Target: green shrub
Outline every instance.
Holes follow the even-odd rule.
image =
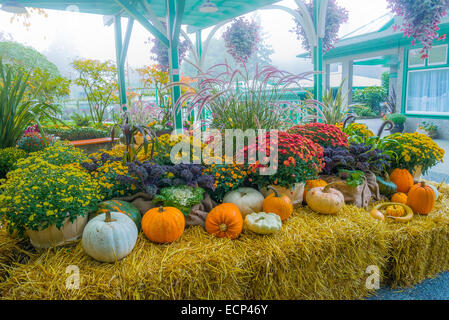
[[[16,169],[16,164],[19,159],[27,157],[27,153],[23,150],[17,148],[11,147],[10,148],[0,149],[0,178],[3,179],[5,178],[7,173],[15,169]]]
[[[76,113],[74,113],[71,118],[75,123],[76,126],[79,127],[88,127],[90,124],[90,118],[89,116],[85,114],[83,115]]]
[[[387,99],[387,90],[383,87],[378,87],[374,86],[355,90],[353,94],[353,101],[358,103],[362,103],[368,106],[372,112],[376,115],[380,115],[381,111],[381,103]]]
[[[63,140],[74,141],[81,140],[85,140],[108,137],[111,134],[105,130],[88,127],[74,127],[72,128],[45,128],[45,132],[59,137]]]
[[[388,120],[392,121],[394,124],[401,125],[405,123],[407,119],[407,117],[405,115],[397,113],[395,113],[388,116],[387,119]]]

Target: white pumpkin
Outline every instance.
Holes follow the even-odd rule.
[[[280,216],[274,213],[269,213],[262,212],[249,214],[245,217],[245,224],[250,231],[260,234],[270,234],[274,233],[278,231],[282,228],[282,222]]]
[[[320,187],[314,188],[309,191],[306,196],[306,201],[309,207],[314,211],[318,213],[325,214],[336,214],[344,207],[345,203],[344,195],[339,191],[331,187],[337,183],[333,183],[325,187]]]
[[[262,211],[263,203],[265,198],[260,192],[254,189],[250,188],[239,188],[238,190],[232,191],[225,195],[224,200],[223,198],[223,203],[232,203],[238,206],[238,207],[244,219],[247,214]]]
[[[82,241],[82,246],[87,254],[96,260],[103,262],[114,262],[127,256],[133,249],[137,241],[138,231],[136,225],[132,219],[126,215],[118,212],[108,212],[99,215],[89,221],[83,232]]]

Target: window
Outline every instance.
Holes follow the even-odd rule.
[[[414,50],[409,50],[409,54],[408,63],[409,67],[424,67],[425,65],[425,59],[422,59],[421,56],[422,56],[421,49],[412,49]]]
[[[407,113],[420,114],[428,114],[426,113],[445,115],[449,115],[449,68],[441,68],[437,69],[432,69],[409,71],[407,92],[406,109]]]
[[[438,65],[447,64],[447,60],[448,46],[446,45],[439,45],[441,46],[436,46],[432,48],[429,52],[428,65]]]

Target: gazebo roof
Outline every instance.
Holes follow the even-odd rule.
[[[202,29],[215,25],[221,22],[250,12],[262,7],[278,2],[280,0],[210,0],[220,9],[214,13],[201,13],[199,9],[204,0],[186,0],[182,24]],[[60,10],[66,10],[72,6],[77,6],[79,12],[106,15],[116,15],[124,9],[114,0],[61,0],[57,1],[49,0],[19,0],[20,3],[27,7]],[[156,16],[161,18],[165,18],[167,9],[165,0],[141,0],[137,1],[127,1],[143,15],[147,14],[144,6],[143,1],[147,2]],[[1,4],[9,1],[0,0]],[[122,16],[128,16],[124,12]]]

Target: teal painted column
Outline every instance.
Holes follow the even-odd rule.
[[[196,33],[196,50],[199,62],[202,58],[202,30],[198,30]],[[207,118],[207,113],[205,109],[203,108],[200,119],[202,120],[201,130],[204,131],[206,130],[206,126],[204,123],[204,122]]]
[[[170,70],[170,74],[171,82],[179,82],[180,78],[179,61],[178,51],[179,37],[179,31],[176,36],[176,32],[177,24],[181,21],[175,21],[176,18],[179,17],[179,12],[177,12],[176,4],[176,0],[167,0],[167,31],[169,42],[169,50]],[[175,110],[174,119],[174,129],[183,129],[183,125],[182,112],[181,107]],[[171,93],[172,103],[173,109],[181,94],[181,90],[180,86],[172,86]]]
[[[119,96],[120,104],[125,112],[127,109],[126,84],[125,83],[125,72],[124,63],[125,57],[122,57],[122,52],[123,48],[122,43],[122,37],[121,16],[116,14],[114,21],[115,39],[117,68],[118,78]]]
[[[317,37],[317,45],[313,49],[313,54],[314,60],[313,62],[314,66],[314,70],[316,73],[314,76],[314,98],[321,102],[323,97],[323,41],[321,37],[319,37],[318,29],[319,21],[319,13],[321,1],[319,0],[313,0],[313,17],[314,27]]]

